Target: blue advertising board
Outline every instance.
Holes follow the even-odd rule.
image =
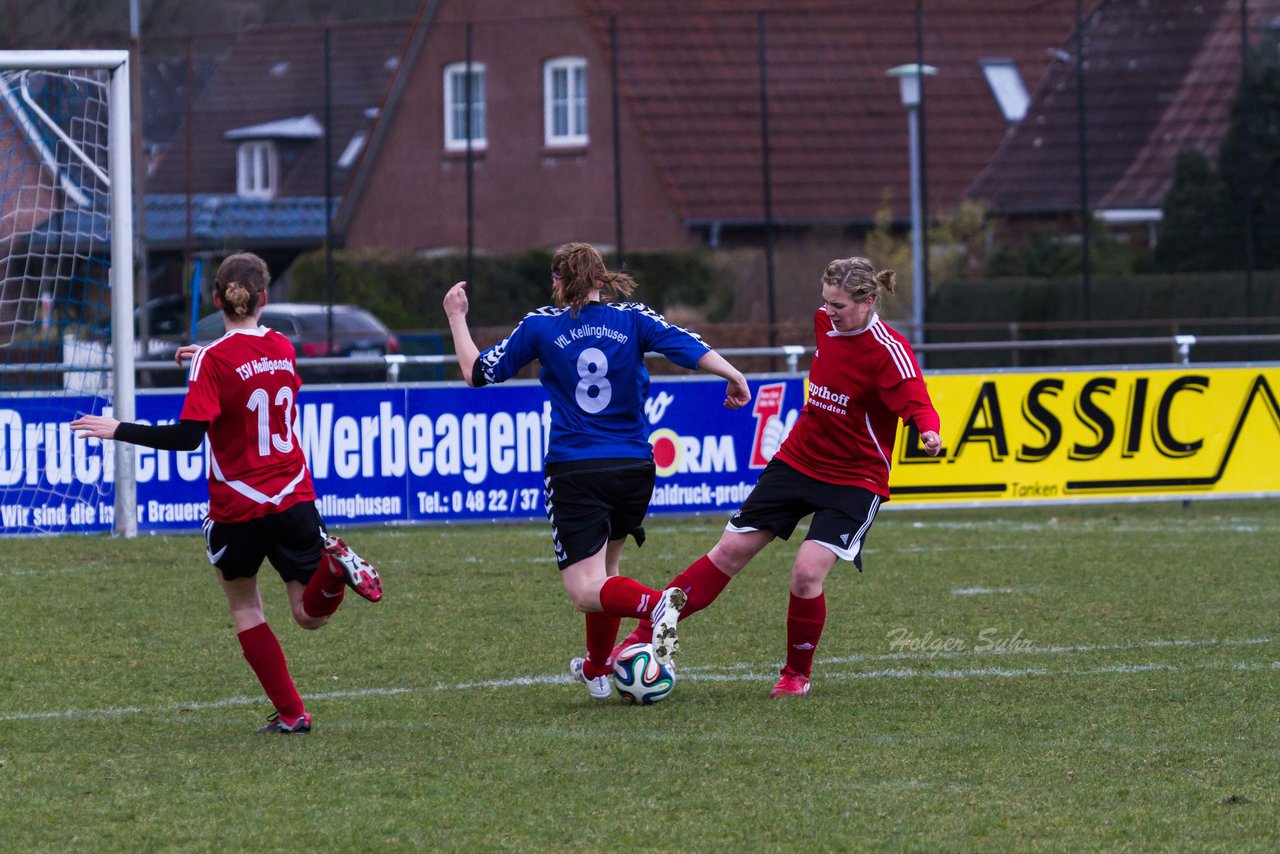
[[[459,383],[361,387],[305,387],[299,395],[295,430],[311,466],[322,516],[332,525],[440,523],[543,518],[542,467],[550,420],[549,401],[538,382],[519,381],[476,390]],[[658,475],[650,509],[653,514],[729,513],[742,502],[804,401],[802,376],[753,378],[753,405],[735,412],[723,408],[725,384],[720,378],[703,376],[654,378],[645,407]],[[12,398],[0,403],[0,534],[109,531],[113,528],[114,466],[110,443],[73,438],[66,423],[95,404],[92,398]],[[136,448],[138,531],[143,532],[198,532],[207,507],[207,445],[189,453]],[[137,398],[137,419],[149,423],[172,422],[181,410],[182,392],[142,393]]]

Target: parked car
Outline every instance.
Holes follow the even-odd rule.
[[[165,387],[185,384],[185,373],[172,368],[174,357],[179,347],[188,341],[190,325],[189,313],[190,309],[186,296],[169,295],[151,299],[146,303],[149,325],[149,334],[144,352],[141,339],[141,320],[144,308],[138,305],[134,310],[134,362],[156,362],[166,366],[163,370],[142,369],[135,378],[139,387]],[[82,337],[104,348],[111,347],[113,332],[109,310],[104,310],[96,324],[85,330],[76,330]]]
[[[149,328],[149,333],[152,337],[180,339],[185,338],[190,328],[191,318],[191,309],[189,297],[180,294],[163,296],[150,299],[147,303]],[[135,334],[137,334],[142,309],[139,307],[135,309]]]
[[[188,298],[182,295],[168,295],[151,299],[146,304],[149,326],[148,330],[150,342],[148,359],[170,359],[173,353],[181,343],[185,343],[190,325],[190,309]],[[107,306],[97,322],[88,332],[89,337],[106,343],[110,342],[112,334],[110,310]],[[135,342],[140,338],[143,307],[138,305],[133,309]],[[142,355],[139,347],[136,357],[141,359]]]
[[[398,338],[376,317],[364,309],[350,305],[334,304],[332,313],[333,329],[332,347],[329,338],[329,307],[323,304],[270,302],[263,310],[259,323],[285,335],[293,344],[299,359],[311,357],[379,357],[400,352]],[[377,382],[386,380],[386,366],[381,362],[376,364],[344,365],[299,365],[299,371],[304,381],[310,383],[346,382]],[[222,311],[202,317],[197,327],[197,342],[204,344],[217,339],[225,332]]]

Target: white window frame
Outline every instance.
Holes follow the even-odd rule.
[[[566,56],[550,59],[544,63],[544,144],[549,147],[580,147],[588,144],[588,107],[587,60],[581,57]],[[565,83],[564,93],[556,93],[556,79],[561,76]],[[557,132],[557,117],[564,120],[564,132]]]
[[[454,97],[455,80],[464,83],[468,67],[466,61],[446,65],[443,72],[444,146],[447,151],[466,151],[468,146],[466,137],[462,132],[466,105]],[[485,83],[486,69],[483,63],[471,62],[470,67],[472,78],[472,126],[478,129],[478,136],[471,137],[470,144],[473,151],[487,148],[487,118],[485,108]]]
[[[237,152],[237,195],[247,198],[273,199],[278,189],[279,155],[277,146],[274,140],[250,140],[240,143]]]

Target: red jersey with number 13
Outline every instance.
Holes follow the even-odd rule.
[[[210,519],[225,523],[241,522],[279,512],[300,502],[315,499],[314,487],[303,453],[293,429],[296,396],[301,384],[297,374],[294,346],[280,333],[260,326],[253,330],[235,329],[197,352],[192,362],[188,390],[180,418],[207,422],[210,453]]]
[[[861,486],[887,499],[890,494],[888,483],[899,420],[913,424],[920,432],[940,430],[939,416],[933,406],[914,355],[906,339],[874,315],[866,329],[845,333],[835,331],[826,312],[820,308],[815,315],[817,350],[809,372],[808,397],[797,421],[775,456],[792,467],[822,482]]]

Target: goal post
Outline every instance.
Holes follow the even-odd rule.
[[[78,413],[111,411],[120,421],[135,420],[134,231],[129,52],[124,50],[38,50],[0,52],[0,534],[46,534],[77,530],[110,530],[129,537],[137,535],[135,448],[122,442],[85,450],[97,440],[75,441],[67,424]]]

